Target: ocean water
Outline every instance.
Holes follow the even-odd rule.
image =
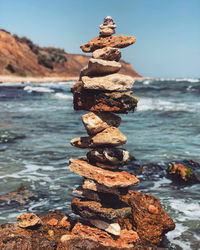
[[[72,82],[67,83],[4,84],[0,84],[0,195],[14,191],[23,186],[35,194],[37,198],[28,200],[25,204],[19,204],[15,202],[0,202],[0,224],[8,222],[12,223],[16,221],[16,216],[25,212],[33,212],[39,214],[55,209],[59,209],[71,215],[70,202],[73,196],[72,190],[80,185],[82,178],[68,170],[68,164],[69,158],[75,158],[86,155],[87,150],[74,148],[70,145],[71,138],[87,135],[80,117],[87,112],[73,110],[72,97],[70,90]],[[120,115],[122,119],[120,130],[127,136],[128,140],[124,148],[128,149],[137,159],[143,162],[154,162],[158,164],[176,160],[192,160],[200,163],[200,81],[196,79],[158,79],[150,80],[136,81],[133,89],[134,95],[140,98],[137,110],[133,113]],[[137,176],[142,180],[137,189],[160,198],[162,204],[176,224],[176,229],[166,235],[164,245],[172,249],[200,249],[200,183],[188,186],[181,186],[173,182],[165,176],[157,174],[145,180],[143,175]],[[127,170],[134,173],[130,166]]]

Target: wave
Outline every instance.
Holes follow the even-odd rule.
[[[168,111],[187,112],[199,112],[200,110],[200,102],[184,103],[178,103],[170,101],[167,101],[159,99],[147,98],[141,98],[139,102],[137,107],[137,111]]]
[[[72,95],[71,94],[69,95],[70,94],[56,93],[55,96],[56,98],[65,99],[70,99],[71,100],[72,99]]]
[[[23,88],[25,89],[24,90],[28,92],[29,93],[36,92],[47,93],[51,93],[56,92],[54,90],[49,88],[43,87],[37,87],[27,86]]]

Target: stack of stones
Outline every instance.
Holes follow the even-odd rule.
[[[71,203],[73,212],[84,218],[88,219],[91,224],[114,235],[120,236],[121,229],[118,221],[126,218],[131,215],[131,208],[119,199],[120,195],[127,194],[129,187],[139,184],[139,180],[135,176],[124,171],[119,170],[119,167],[129,163],[133,158],[127,150],[117,147],[126,143],[127,139],[125,135],[120,132],[118,128],[122,119],[114,113],[126,113],[134,110],[137,105],[138,98],[132,96],[132,91],[126,91],[132,89],[134,82],[132,77],[117,73],[121,67],[120,61],[121,53],[118,47],[126,47],[134,42],[136,38],[124,36],[120,36],[120,39],[116,39],[113,46],[103,41],[98,41],[99,45],[91,41],[88,44],[81,46],[83,51],[87,51],[91,43],[93,43],[94,48],[89,51],[94,53],[87,66],[81,70],[79,82],[75,83],[72,87],[72,92],[74,95],[74,110],[82,110],[93,111],[82,116],[82,121],[89,136],[71,139],[71,145],[80,148],[90,148],[91,150],[87,153],[87,157],[79,159],[70,159],[69,169],[73,172],[85,177],[82,185],[75,192],[86,198],[74,198]],[[114,32],[115,25],[111,17],[106,17],[104,23],[100,27],[101,29],[99,38],[104,40],[108,38],[111,40],[111,36]],[[137,234],[131,231],[130,234],[137,238]],[[93,49],[97,47],[101,48]]]

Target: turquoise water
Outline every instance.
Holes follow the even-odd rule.
[[[81,182],[81,177],[70,172],[67,167],[69,159],[84,156],[87,151],[75,148],[70,145],[70,140],[75,137],[87,135],[81,121],[81,117],[85,112],[73,110],[72,97],[70,90],[72,83],[39,83],[35,84],[0,84],[0,195],[16,190],[22,185],[36,194],[38,198],[29,201],[23,205],[3,202],[0,207],[0,224],[7,222],[15,222],[17,215],[27,211],[41,214],[54,209],[60,209],[71,215],[70,202],[73,196],[72,192]],[[134,95],[140,98],[136,112],[125,115],[120,115],[122,119],[120,130],[127,136],[128,141],[125,147],[139,160],[146,162],[154,162],[161,164],[171,161],[189,159],[200,163],[200,81],[196,79],[161,79],[137,81],[134,86]],[[166,244],[173,249],[200,249],[200,201],[199,196],[200,184],[196,184],[186,187],[180,186],[173,183],[163,175],[156,174],[151,178],[145,179],[143,175],[138,176],[142,181],[137,190],[157,196],[170,215],[176,223],[176,229],[167,234]],[[129,171],[133,171],[130,167]]]

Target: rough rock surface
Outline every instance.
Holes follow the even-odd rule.
[[[98,133],[111,126],[115,127],[119,127],[119,126],[121,122],[121,118],[118,116],[111,113],[102,112],[100,113],[94,113],[90,112],[82,116],[82,121],[89,135],[93,135]]]
[[[88,90],[84,90],[82,82],[77,82],[72,86],[71,90],[74,95],[74,108],[75,110],[79,110],[98,111],[96,112],[102,111],[118,113],[126,113],[129,111],[134,111],[137,106],[137,101],[138,103],[139,98],[131,96],[132,92],[132,91],[120,93],[121,92],[115,92],[107,93],[99,91]]]
[[[111,221],[114,219],[119,218],[126,218],[130,216],[131,214],[131,209],[129,206],[120,208],[104,207],[102,206],[104,205],[99,202],[90,200],[90,201],[83,199],[77,198],[73,198],[71,202],[72,211],[76,214],[77,214],[84,218],[93,219],[104,219]]]
[[[139,184],[139,180],[133,175],[130,174],[124,171],[118,172],[114,172],[102,169],[94,166],[84,161],[76,159],[70,159],[70,163],[69,168],[71,171],[76,173],[87,178],[94,180],[100,184],[102,184],[108,187],[126,187]]]
[[[87,153],[87,158],[88,158],[90,162],[100,162],[115,165],[123,165],[128,163],[132,160],[134,159],[127,150],[119,148],[109,147],[100,147],[102,148],[97,148],[92,150]]]
[[[118,146],[125,144],[127,140],[126,136],[121,133],[117,128],[113,127],[110,127],[106,129],[93,136],[89,137],[83,137],[75,138],[71,140],[71,145],[80,148],[88,148],[97,147],[105,145]]]
[[[84,76],[102,76],[110,74],[117,73],[121,68],[121,64],[118,62],[114,61],[110,61],[106,60],[98,59],[91,58],[89,61],[88,65],[81,70],[80,74],[80,78],[82,78]]]
[[[73,229],[72,232],[71,239],[76,239],[80,242],[85,239],[92,241],[98,242],[103,248],[92,248],[95,249],[108,249],[104,247],[108,247],[111,247],[115,249],[127,248],[128,249],[133,249],[134,244],[139,240],[137,233],[131,230],[130,231],[126,230],[121,230],[120,235],[120,236],[116,238],[116,236],[114,237],[109,234],[108,233],[96,228],[78,223],[77,223]],[[88,248],[83,248],[86,249]]]
[[[150,244],[159,245],[163,239],[164,235],[169,231],[173,230],[176,227],[173,221],[161,205],[159,199],[151,195],[144,194],[137,191],[130,191],[127,195],[121,197],[122,200],[130,205],[132,209],[132,217],[131,222],[136,230],[142,242],[147,245]]]
[[[113,74],[99,77],[90,77],[86,76],[82,77],[83,87],[83,88],[93,90],[112,91],[124,91],[129,90],[133,87],[134,81],[134,80],[132,77],[115,73],[117,74]]]
[[[101,49],[96,50],[92,53],[92,57],[96,59],[100,59],[112,61],[117,61],[117,62],[119,61],[121,57],[121,53],[119,49],[110,47],[106,47]]]
[[[128,188],[109,187],[106,186],[102,184],[98,184],[100,183],[94,181],[94,180],[89,179],[85,179],[82,185],[82,188],[86,190],[90,190],[92,191],[105,193],[106,196],[106,193],[111,194],[109,193],[113,194],[118,195],[123,195],[127,194],[128,190]]]
[[[92,52],[98,49],[106,47],[123,48],[124,48],[132,44],[137,40],[135,39],[137,38],[124,35],[116,35],[118,36],[114,36],[104,37],[98,36],[94,38],[87,43],[80,46],[83,52]]]
[[[18,225],[22,228],[35,227],[33,226],[41,225],[42,223],[41,219],[35,214],[33,213],[26,213],[24,214],[23,214],[17,217],[18,223]]]

